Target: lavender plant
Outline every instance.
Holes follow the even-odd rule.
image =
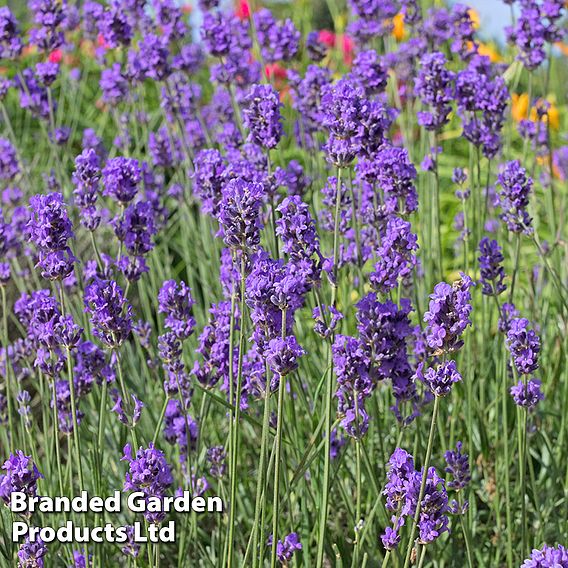
[[[0,8],[0,462],[0,566],[43,567],[317,566],[501,566],[526,568],[568,566],[568,388],[567,137],[566,8],[562,0],[513,1],[506,45],[484,43],[475,12],[465,4],[385,0],[274,3],[204,0],[185,6],[171,0],[101,0],[79,3],[32,0],[26,5]],[[14,495],[39,500],[82,493],[140,501],[139,511],[17,511]],[[51,538],[51,527],[120,527],[124,538],[69,542]],[[221,512],[181,511],[169,503],[220,497]],[[174,526],[175,540],[152,538]],[[23,522],[28,533],[10,538]]]

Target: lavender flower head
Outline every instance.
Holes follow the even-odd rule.
[[[293,532],[288,535],[284,538],[284,541],[280,540],[277,543],[277,547],[276,552],[278,561],[284,566],[288,566],[288,564],[291,560],[295,552],[302,549],[302,545],[299,540],[297,533]]]
[[[529,558],[522,564],[521,568],[568,568],[568,551],[564,546],[560,545],[552,547],[545,544],[541,550],[535,549],[534,548]]]
[[[462,442],[458,440],[455,450],[448,450],[444,455],[445,460],[447,465],[445,471],[450,474],[451,479],[448,483],[448,487],[457,491],[464,489],[468,485],[471,480],[471,476],[468,455],[461,452],[462,448]]]
[[[506,343],[517,372],[522,375],[527,375],[535,372],[538,368],[538,354],[540,350],[540,340],[534,330],[530,328],[530,322],[524,318],[516,318],[511,321],[507,334]]]
[[[455,361],[451,360],[439,364],[435,369],[430,367],[423,376],[423,380],[435,396],[440,397],[446,396],[450,393],[453,384],[462,380],[461,374],[457,370]],[[419,370],[417,374],[421,374]]]
[[[125,477],[125,481],[123,487],[123,491],[140,491],[147,497],[164,497],[171,486],[173,482],[173,478],[170,467],[162,451],[155,448],[153,443],[150,443],[147,449],[142,447],[133,456],[130,444],[127,444],[124,448],[124,454],[121,460],[129,462],[129,469]],[[149,522],[160,522],[163,518],[164,513],[153,513],[149,511],[144,514]]]
[[[0,180],[9,181],[13,180],[18,174],[20,170],[18,162],[16,149],[7,138],[0,137]]]
[[[494,295],[496,296],[506,290],[506,286],[503,282],[505,275],[504,269],[502,265],[504,258],[501,251],[501,248],[496,240],[491,240],[487,237],[483,237],[479,244],[479,249],[480,255],[478,259],[480,266],[480,270],[482,289],[482,294],[490,296]]]
[[[22,51],[23,45],[20,35],[19,24],[7,5],[0,8],[0,59],[14,59],[18,57]]]
[[[124,206],[134,199],[138,190],[138,185],[142,178],[142,172],[139,163],[136,159],[120,157],[109,159],[102,172],[104,188],[103,195],[112,197],[122,205]]]
[[[426,335],[427,344],[433,351],[453,351],[459,349],[463,344],[461,337],[467,326],[472,325],[469,316],[472,310],[470,288],[474,284],[469,276],[462,274],[461,279],[450,285],[444,282],[438,283],[434,289],[434,293],[430,295],[429,309],[424,316],[424,320],[427,324]]]
[[[268,343],[265,353],[266,360],[271,370],[280,377],[284,377],[297,369],[298,365],[298,359],[306,353],[298,343],[295,336],[286,336],[288,337],[271,339]]]
[[[505,164],[498,176],[498,183],[502,188],[498,195],[498,199],[501,210],[501,218],[506,224],[509,230],[516,233],[524,232],[526,234],[532,233],[531,219],[526,209],[528,205],[533,182],[531,178],[527,176],[525,169],[521,167],[519,162],[516,160]]]
[[[15,454],[11,454],[8,460],[4,462],[2,469],[7,472],[0,477],[0,496],[6,504],[10,503],[12,492],[22,492],[29,496],[35,496],[37,492],[37,481],[44,476],[40,472],[30,456],[26,456],[21,450],[17,450]]]
[[[27,232],[29,240],[35,244],[39,251],[39,261],[38,265],[42,270],[42,276],[51,280],[62,279],[70,275],[73,269],[73,264],[76,260],[67,244],[68,240],[74,237],[71,224],[63,200],[63,196],[59,193],[52,193],[47,195],[37,194],[30,199],[31,215],[27,225]]]
[[[47,554],[48,550],[42,539],[38,536],[34,541],[30,541],[29,537],[27,537],[24,543],[20,547],[18,551],[18,568],[44,568],[44,558]]]
[[[451,111],[450,103],[453,97],[453,84],[454,74],[446,69],[446,59],[443,53],[437,52],[424,54],[420,62],[420,70],[415,82],[415,91],[422,103],[430,109],[426,112],[418,112],[418,123],[430,131],[440,130],[448,121],[448,116]]]
[[[84,296],[85,310],[90,315],[94,334],[106,345],[112,349],[117,349],[130,334],[132,327],[131,307],[128,303],[121,288],[115,281],[97,279],[86,288]]]
[[[251,86],[250,90],[244,101],[245,105],[243,116],[245,125],[249,130],[248,140],[255,143],[268,150],[273,149],[277,146],[283,132],[282,120],[280,112],[281,105],[277,91],[271,85],[267,84],[263,85],[256,84]]]
[[[264,189],[260,183],[248,182],[241,178],[230,180],[225,186],[219,214],[219,219],[224,241],[230,249],[255,250],[260,243],[260,233],[262,226],[260,214]]]
[[[544,395],[541,390],[541,382],[535,379],[527,379],[526,384],[523,380],[519,380],[517,384],[510,388],[510,392],[516,405],[525,408],[530,411],[534,409],[539,402],[544,399]]]
[[[190,288],[182,281],[178,284],[173,280],[167,280],[163,284],[158,295],[159,309],[159,313],[166,313],[165,326],[173,331],[179,339],[187,339],[192,333],[195,327],[195,320],[190,312],[195,302],[191,294]]]

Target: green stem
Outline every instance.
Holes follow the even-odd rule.
[[[426,455],[423,466],[423,470],[420,490],[413,522],[411,528],[410,536],[407,547],[404,568],[408,568],[410,564],[411,555],[414,544],[414,538],[421,511],[422,501],[425,492],[428,470],[432,453],[436,421],[439,408],[440,397],[435,396],[434,402]]]

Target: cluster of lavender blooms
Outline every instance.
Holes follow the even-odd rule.
[[[128,443],[124,449],[124,454],[121,459],[128,462],[129,469],[126,474],[123,491],[140,491],[144,494],[145,498],[154,497],[163,498],[173,483],[173,478],[170,467],[167,462],[163,453],[158,448],[157,450],[151,442],[148,448],[141,448],[133,455],[131,447]],[[165,517],[165,513],[161,511],[157,512],[146,511],[144,516],[148,522],[155,523],[160,523]]]
[[[291,408],[309,393],[321,353],[329,352],[326,370],[338,422],[322,424],[331,460],[361,445],[376,433],[378,398],[394,416],[402,436],[448,397],[457,383],[473,379],[459,352],[468,340],[476,291],[499,306],[498,331],[504,335],[515,383],[509,390],[515,404],[532,412],[544,397],[539,371],[540,328],[519,315],[506,271],[507,233],[534,235],[531,202],[538,182],[527,161],[511,160],[503,135],[510,95],[505,66],[482,54],[471,12],[465,4],[430,8],[414,0],[349,0],[351,19],[342,38],[311,30],[305,39],[292,19],[277,19],[267,7],[253,11],[245,0],[234,13],[215,0],[201,0],[201,27],[193,37],[184,10],[171,0],[86,2],[77,8],[64,1],[30,0],[30,30],[25,30],[8,7],[0,7],[0,58],[9,63],[9,77],[0,76],[0,107],[18,104],[28,123],[40,124],[50,151],[50,168],[37,195],[35,164],[9,128],[0,140],[0,288],[13,313],[0,352],[0,420],[10,452],[0,477],[0,497],[7,503],[13,490],[35,495],[45,468],[27,455],[28,434],[53,422],[56,451],[63,450],[74,489],[73,438],[89,435],[110,408],[118,418],[91,447],[95,469],[119,457],[106,443],[132,436],[121,457],[129,465],[122,489],[162,499],[176,486],[202,496],[211,486],[223,491],[243,473],[238,439],[239,411],[254,424],[277,391],[293,394]],[[380,538],[386,551],[397,549],[416,515],[419,545],[429,545],[450,530],[450,514],[464,515],[469,506],[464,494],[473,476],[460,442],[445,454],[447,480],[428,462],[417,470],[413,456],[397,446],[384,471],[386,504],[392,523]],[[418,201],[425,187],[414,161],[439,175],[448,126],[459,130],[472,155],[498,165],[495,186],[481,187],[480,172],[453,170],[462,212],[456,222],[466,258],[469,238],[474,235],[478,262],[461,274],[424,275],[432,244],[423,230],[434,205]],[[520,0],[517,22],[506,32],[518,58],[530,73],[543,64],[550,46],[564,39],[561,0]],[[112,145],[108,127],[85,130],[79,142],[76,122],[67,119],[62,95],[72,78],[67,66],[80,35],[84,51],[92,50],[97,105],[114,125]],[[537,122],[525,119],[518,128],[543,159],[550,157],[549,180],[556,168],[566,181],[566,148],[552,150],[549,133],[550,105],[536,104]],[[284,567],[303,555],[300,528],[282,525],[267,541]],[[522,566],[568,565],[565,549],[544,547]],[[25,541],[18,552],[20,566],[43,566],[46,545]],[[484,199],[491,217],[479,231],[467,225],[471,196]],[[225,443],[227,420],[211,425],[209,402],[231,412],[230,439]],[[90,565],[89,551],[72,551],[75,565]],[[266,432],[285,421],[285,415],[267,414]],[[129,542],[121,552],[136,559],[141,547]],[[503,222],[498,239],[487,236],[498,216]],[[162,523],[163,513],[146,513],[148,523]],[[405,32],[397,38],[395,25],[402,20]],[[412,148],[419,131],[425,144]],[[319,409],[318,400],[308,400],[309,410]],[[344,62],[336,65],[341,40]],[[209,242],[207,259],[200,247]],[[509,302],[499,303],[509,289]]]
[[[393,526],[387,527],[381,538],[385,550],[393,550],[397,548],[401,539],[399,532],[407,520],[414,516],[420,494],[422,472],[415,470],[414,459],[410,454],[401,448],[396,448],[390,458],[388,464],[387,481],[383,494],[386,498],[386,509],[393,514],[391,519]],[[445,482],[437,473],[435,467],[428,469],[418,526],[420,543],[425,545],[434,541],[443,533],[448,531],[448,499]]]
[[[521,568],[550,568],[554,567],[565,568],[568,564],[568,551],[564,546],[560,545],[553,547],[545,544],[541,549],[534,549],[529,558],[524,561]]]

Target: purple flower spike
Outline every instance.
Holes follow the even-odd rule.
[[[439,364],[435,369],[431,367],[427,370],[423,377],[423,379],[435,396],[440,397],[446,396],[450,393],[453,384],[462,380],[461,374],[457,370],[455,361],[451,360]]]
[[[293,372],[298,366],[298,358],[305,354],[304,350],[298,343],[294,336],[288,336],[285,338],[278,338],[270,340],[266,349],[265,354],[267,362],[273,372],[281,377],[283,377]]]
[[[15,454],[11,454],[8,460],[3,464],[2,469],[7,472],[0,477],[0,496],[6,504],[10,504],[11,494],[14,492],[22,492],[29,496],[35,496],[37,492],[37,481],[43,477],[32,460],[31,456],[26,456],[21,450],[17,450]]]
[[[505,275],[504,269],[501,264],[504,259],[499,245],[496,240],[491,240],[485,236],[479,243],[479,249],[480,255],[478,258],[480,266],[482,293],[489,296],[498,295],[507,289],[503,282]]]
[[[521,167],[519,162],[515,160],[507,163],[502,168],[498,176],[498,183],[502,188],[498,195],[499,205],[502,212],[500,216],[507,226],[510,231],[517,233],[523,232],[528,235],[532,232],[531,219],[526,209],[528,205],[533,182],[531,178],[527,176],[525,169]]]
[[[111,197],[124,206],[134,199],[138,190],[138,185],[142,178],[142,171],[137,159],[118,157],[109,160],[104,168],[102,172],[104,188],[103,195]]]
[[[44,568],[44,558],[47,554],[48,550],[46,546],[40,537],[38,537],[32,542],[27,536],[25,542],[20,547],[18,551],[18,568]]]
[[[264,189],[262,185],[254,182],[250,183],[239,177],[228,182],[223,190],[223,196],[219,216],[224,241],[230,248],[244,250],[255,250],[260,243],[260,231],[262,227],[260,216],[260,211]]]
[[[471,480],[471,477],[468,454],[461,454],[462,442],[458,441],[456,445],[456,449],[447,451],[444,456],[447,466],[445,470],[452,478],[448,485],[449,488],[459,491],[465,488]]]
[[[525,560],[521,567],[522,568],[568,568],[568,551],[564,546],[560,545],[552,547],[545,544],[541,550],[535,549],[532,552],[529,559]]]
[[[249,135],[248,140],[268,150],[273,149],[277,146],[283,132],[282,120],[280,112],[281,105],[277,91],[270,85],[262,85],[254,84],[245,99],[245,108],[243,113],[245,125],[249,130]]]
[[[509,390],[514,400],[516,405],[523,407],[530,411],[534,409],[539,402],[544,399],[544,395],[541,390],[541,382],[534,379],[530,379],[526,381],[526,383],[521,380]]]
[[[422,102],[430,110],[418,113],[418,123],[430,131],[440,130],[448,121],[448,116],[451,111],[450,103],[453,98],[453,84],[454,74],[446,69],[446,58],[442,52],[425,53],[420,62],[420,71],[415,81],[415,91]]]
[[[195,320],[191,314],[191,309],[195,302],[191,294],[190,288],[182,281],[178,284],[173,280],[169,280],[164,282],[158,295],[159,309],[159,313],[166,313],[165,326],[170,329],[181,339],[186,339],[192,334],[195,327]]]
[[[287,566],[295,552],[302,549],[302,545],[299,540],[297,533],[293,532],[285,537],[284,541],[279,540],[277,543],[277,557],[279,562],[283,565]]]
[[[469,316],[472,310],[470,288],[474,284],[469,276],[462,274],[462,278],[451,285],[444,282],[438,283],[434,289],[434,293],[430,295],[429,309],[424,316],[424,320],[427,324],[426,335],[428,346],[435,351],[453,351],[459,349],[463,344],[461,337],[467,326],[472,325]]]
[[[84,296],[85,311],[90,314],[93,327],[93,333],[106,345],[112,349],[118,348],[130,334],[132,327],[131,307],[128,303],[120,286],[113,280],[97,280],[86,288]]]
[[[538,354],[540,350],[540,339],[534,330],[530,329],[530,322],[524,318],[516,318],[511,321],[507,334],[506,344],[509,350],[516,369],[519,374],[526,375],[533,373],[538,369]]]

